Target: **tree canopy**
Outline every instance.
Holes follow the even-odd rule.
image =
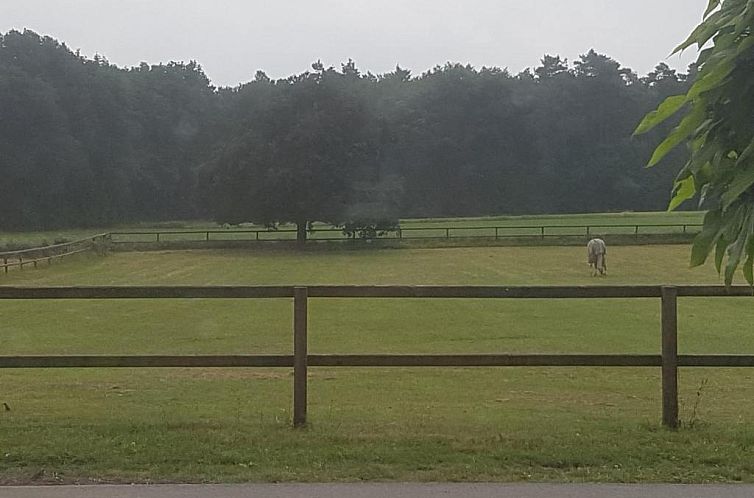
[[[630,138],[636,122],[668,96],[687,93],[697,68],[684,75],[662,64],[643,78],[606,55],[590,50],[571,63],[556,55],[544,55],[540,66],[514,75],[503,69],[448,63],[418,75],[399,67],[386,74],[362,73],[351,60],[336,69],[315,63],[311,70],[275,81],[259,70],[250,82],[234,88],[214,88],[198,63],[173,62],[122,69],[111,64],[103,57],[85,58],[54,39],[26,31],[0,35],[0,225],[1,230],[107,225],[140,221],[210,218],[223,222],[253,221],[264,224],[326,222],[341,225],[356,233],[360,224],[375,227],[400,217],[431,217],[662,209],[667,203],[669,184],[688,157],[680,148],[668,154],[669,167],[644,172],[644,160],[676,123],[671,119],[643,137]]]
[[[100,225],[137,220],[193,217],[198,214],[194,198],[195,172],[207,152],[211,138],[204,130],[211,117],[210,108],[215,95],[207,77],[196,63],[149,66],[145,64],[129,70],[119,69],[100,56],[90,60],[72,52],[64,45],[48,37],[41,37],[30,31],[22,33],[12,31],[0,38],[0,210],[0,229],[24,229]]]

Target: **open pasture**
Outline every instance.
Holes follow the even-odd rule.
[[[754,469],[750,456],[754,446],[754,374],[746,369],[680,369],[681,418],[685,425],[678,433],[661,429],[659,368],[494,368],[360,369],[312,368],[308,429],[290,430],[291,378],[288,369],[125,369],[0,371],[0,398],[11,410],[0,410],[0,476],[3,481],[308,480],[405,479],[430,480],[753,481]],[[106,257],[75,257],[46,269],[17,271],[0,277],[0,285],[120,285],[427,284],[468,285],[713,284],[720,282],[712,266],[688,270],[688,247],[678,246],[609,247],[607,278],[590,278],[583,247],[421,249],[311,252],[249,251],[185,251],[112,254]],[[310,303],[310,353],[656,353],[659,349],[659,300],[487,300],[313,299]],[[290,300],[0,301],[0,354],[134,354],[289,353],[292,347]],[[679,346],[682,353],[754,353],[751,299],[685,299],[679,301]]]

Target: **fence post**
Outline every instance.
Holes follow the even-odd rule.
[[[398,238],[401,239],[402,239],[402,229],[399,228],[398,231]]]
[[[495,227],[495,240],[498,240],[499,238],[498,227]]]
[[[158,233],[160,232],[156,233],[156,242],[160,242],[160,233]]]
[[[450,238],[449,231],[451,229],[447,228],[445,229],[446,231],[446,239],[449,239]]]
[[[675,429],[679,426],[678,415],[678,394],[677,371],[678,364],[677,349],[677,287],[663,286],[661,290],[662,350],[662,422],[666,427]]]
[[[8,259],[6,256],[4,259],[4,269],[6,274],[7,274],[9,270],[8,267]]]
[[[294,427],[301,427],[306,426],[307,406],[307,313],[308,289],[305,287],[294,287],[294,384],[293,407],[293,423]]]
[[[541,226],[541,239],[544,240],[545,234],[545,227],[543,226]]]
[[[635,239],[638,240],[639,225],[636,225],[635,228]]]
[[[590,236],[590,226],[586,226],[586,238],[588,239]]]
[[[206,241],[209,241],[210,239],[210,233],[208,230],[206,233]]]

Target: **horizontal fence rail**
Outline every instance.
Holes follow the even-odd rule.
[[[20,250],[0,252],[0,268],[7,274],[10,268],[15,267],[22,269],[26,266],[32,265],[36,268],[40,262],[46,262],[50,265],[55,258],[60,258],[89,251],[95,248],[97,243],[104,243],[108,241],[111,236],[107,233],[102,233],[85,238],[69,242]]]
[[[747,286],[656,286],[572,286],[550,287],[478,286],[227,286],[204,287],[182,286],[113,287],[16,287],[0,286],[0,299],[154,299],[293,298],[294,317],[293,324],[294,351],[292,355],[90,355],[50,356],[0,356],[0,368],[73,368],[252,367],[292,367],[294,371],[293,424],[298,427],[306,425],[308,367],[657,367],[661,368],[662,388],[663,425],[673,428],[678,426],[678,396],[677,371],[679,367],[754,367],[754,355],[679,355],[677,351],[677,297],[752,297],[752,288]],[[308,353],[308,302],[314,298],[444,298],[511,298],[540,299],[659,298],[661,305],[661,354],[359,354],[335,355]]]
[[[330,286],[307,286],[308,298],[474,298],[564,299],[571,298],[658,298],[662,296],[662,287],[655,285],[631,286],[412,286]],[[0,286],[0,299],[182,299],[191,298],[204,299],[227,298],[293,298],[296,287],[290,286],[76,286],[28,287]],[[699,297],[754,296],[754,288],[747,286],[677,286],[678,297]]]
[[[469,226],[464,227],[452,226],[404,227],[378,235],[372,238],[387,240],[485,239],[534,238],[541,239],[563,237],[590,237],[600,235],[632,235],[637,238],[646,235],[681,235],[698,233],[703,225],[695,223],[678,223],[676,224],[600,224],[576,225]],[[277,230],[261,229],[234,229],[115,231],[110,233],[113,244],[138,243],[194,242],[207,241],[219,242],[238,241],[279,242],[296,240],[297,229],[282,228]],[[346,235],[342,229],[323,227],[308,231],[308,239],[314,241],[341,241],[354,240],[353,236]]]
[[[405,354],[341,355],[307,354],[307,366],[322,367],[662,367],[662,355],[582,354],[497,354],[435,355],[428,354],[416,355]],[[137,368],[141,367],[158,368],[274,367],[294,367],[294,355],[89,355],[43,356],[30,355],[26,356],[0,356],[0,368]],[[754,355],[677,355],[679,367],[754,367]]]

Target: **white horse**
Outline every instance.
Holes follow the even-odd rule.
[[[601,238],[593,238],[587,244],[587,249],[588,263],[593,269],[592,276],[603,275],[607,272],[606,259],[606,244]]]

